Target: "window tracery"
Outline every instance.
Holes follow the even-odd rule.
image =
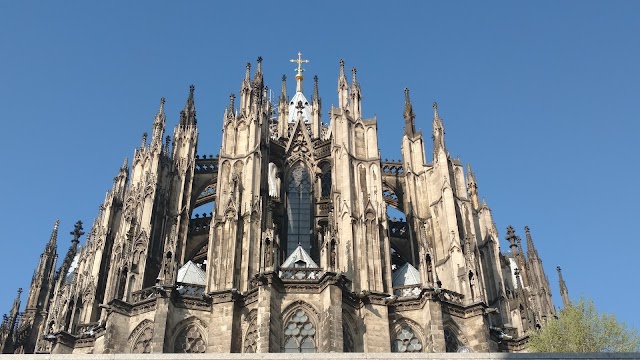
[[[244,343],[244,353],[255,353],[257,348],[257,336],[258,334],[257,327],[254,322],[252,322],[249,327],[247,331]]]
[[[204,353],[206,349],[206,344],[203,338],[201,333],[195,325],[192,324],[185,327],[179,334],[176,338],[174,346],[174,353]]]
[[[419,338],[414,333],[413,329],[406,325],[403,325],[397,333],[395,338],[392,344],[392,352],[422,352],[423,347],[421,342]]]
[[[144,329],[137,339],[132,349],[132,353],[151,353],[151,342],[153,334],[153,329],[150,327],[146,327],[148,328]]]
[[[315,344],[315,336],[316,330],[314,325],[303,309],[298,309],[293,315],[286,325],[284,331],[285,338],[284,349],[284,353],[314,353],[318,351]]]

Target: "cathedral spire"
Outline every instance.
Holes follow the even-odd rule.
[[[409,95],[409,89],[405,87],[404,91],[405,95],[405,102],[403,116],[405,120],[405,134],[411,136],[415,135],[415,116],[412,105]]]
[[[189,95],[187,101],[183,110],[181,113],[180,126],[197,125],[194,97],[194,92],[195,88],[193,84],[190,87]]]
[[[562,297],[563,305],[565,308],[571,305],[569,298],[568,290],[565,282],[562,275],[560,266],[557,266],[557,270],[559,278],[559,282],[561,297]]]
[[[434,149],[434,153],[439,149],[445,150],[444,133],[445,135],[443,122],[439,115],[438,110],[438,105],[436,101],[433,104],[434,113],[433,126],[433,135]]]
[[[301,54],[301,52],[298,52],[298,58],[296,59],[291,59],[290,62],[295,63],[297,63],[296,74],[296,92],[303,92],[302,87],[302,81],[304,78],[303,74],[304,70],[302,67],[303,62],[308,64],[309,60],[303,60]]]

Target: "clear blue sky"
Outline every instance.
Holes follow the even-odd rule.
[[[555,304],[560,303],[555,266],[561,264],[571,297],[591,296],[600,310],[615,313],[620,319],[640,328],[635,300],[639,294],[635,265],[640,252],[638,171],[640,65],[640,2],[539,1],[531,2],[369,2],[364,6],[337,2],[213,2],[102,1],[54,2],[4,1],[0,3],[0,116],[3,134],[0,149],[3,156],[0,209],[0,271],[3,275],[0,311],[8,311],[18,286],[28,289],[31,276],[56,219],[61,219],[59,253],[64,258],[74,221],[82,219],[88,229],[124,157],[131,157],[144,131],[149,131],[161,97],[166,97],[169,134],[177,121],[192,82],[196,87],[200,154],[216,154],[220,145],[222,114],[230,92],[238,92],[246,63],[262,55],[266,84],[278,91],[283,72],[293,81],[293,65],[288,61],[300,50],[308,60],[306,90],[311,90],[310,78],[317,73],[325,112],[337,101],[336,90],[339,58],[345,58],[347,69],[356,66],[363,93],[364,116],[378,115],[382,158],[399,158],[402,129],[403,88],[410,87],[418,127],[430,134],[433,101],[437,101],[445,124],[447,146],[451,154],[471,163],[500,231],[502,250],[508,250],[504,229],[511,223],[524,239],[523,226],[529,225],[553,288]],[[427,135],[427,156],[431,160],[431,141]]]

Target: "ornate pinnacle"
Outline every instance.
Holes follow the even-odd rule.
[[[121,167],[122,170],[126,170],[128,167],[128,157],[125,157],[123,161],[123,163]]]
[[[357,69],[354,67],[352,69],[352,83],[355,84],[357,82],[356,77],[357,73]]]
[[[405,133],[411,135],[415,134],[415,122],[414,124],[415,115],[413,111],[412,104],[409,95],[409,89],[405,87],[404,91],[405,95],[405,102],[404,111],[403,115],[405,120]]]
[[[512,248],[512,252],[514,248],[517,247],[516,243],[516,239],[515,230],[510,224],[507,228],[507,232],[506,241],[507,239],[510,243],[510,248]]]
[[[147,139],[148,134],[145,131],[142,136],[141,147],[141,149],[144,149],[146,147]]]
[[[69,233],[74,236],[73,237],[72,242],[76,242],[75,243],[79,242],[80,235],[81,236],[85,234],[82,230],[83,230],[83,225],[82,221],[78,220],[74,226],[74,230],[71,232]]]
[[[229,96],[230,101],[229,106],[229,110],[232,114],[234,112],[235,106],[234,101],[235,103],[235,94],[233,93],[232,92]]]

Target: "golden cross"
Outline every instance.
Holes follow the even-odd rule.
[[[307,63],[310,61],[308,60],[303,60],[301,56],[301,52],[298,52],[298,59],[291,59],[290,62],[295,63],[299,64],[298,65],[297,70],[298,74],[296,74],[301,76],[304,69],[301,68],[302,63]]]

